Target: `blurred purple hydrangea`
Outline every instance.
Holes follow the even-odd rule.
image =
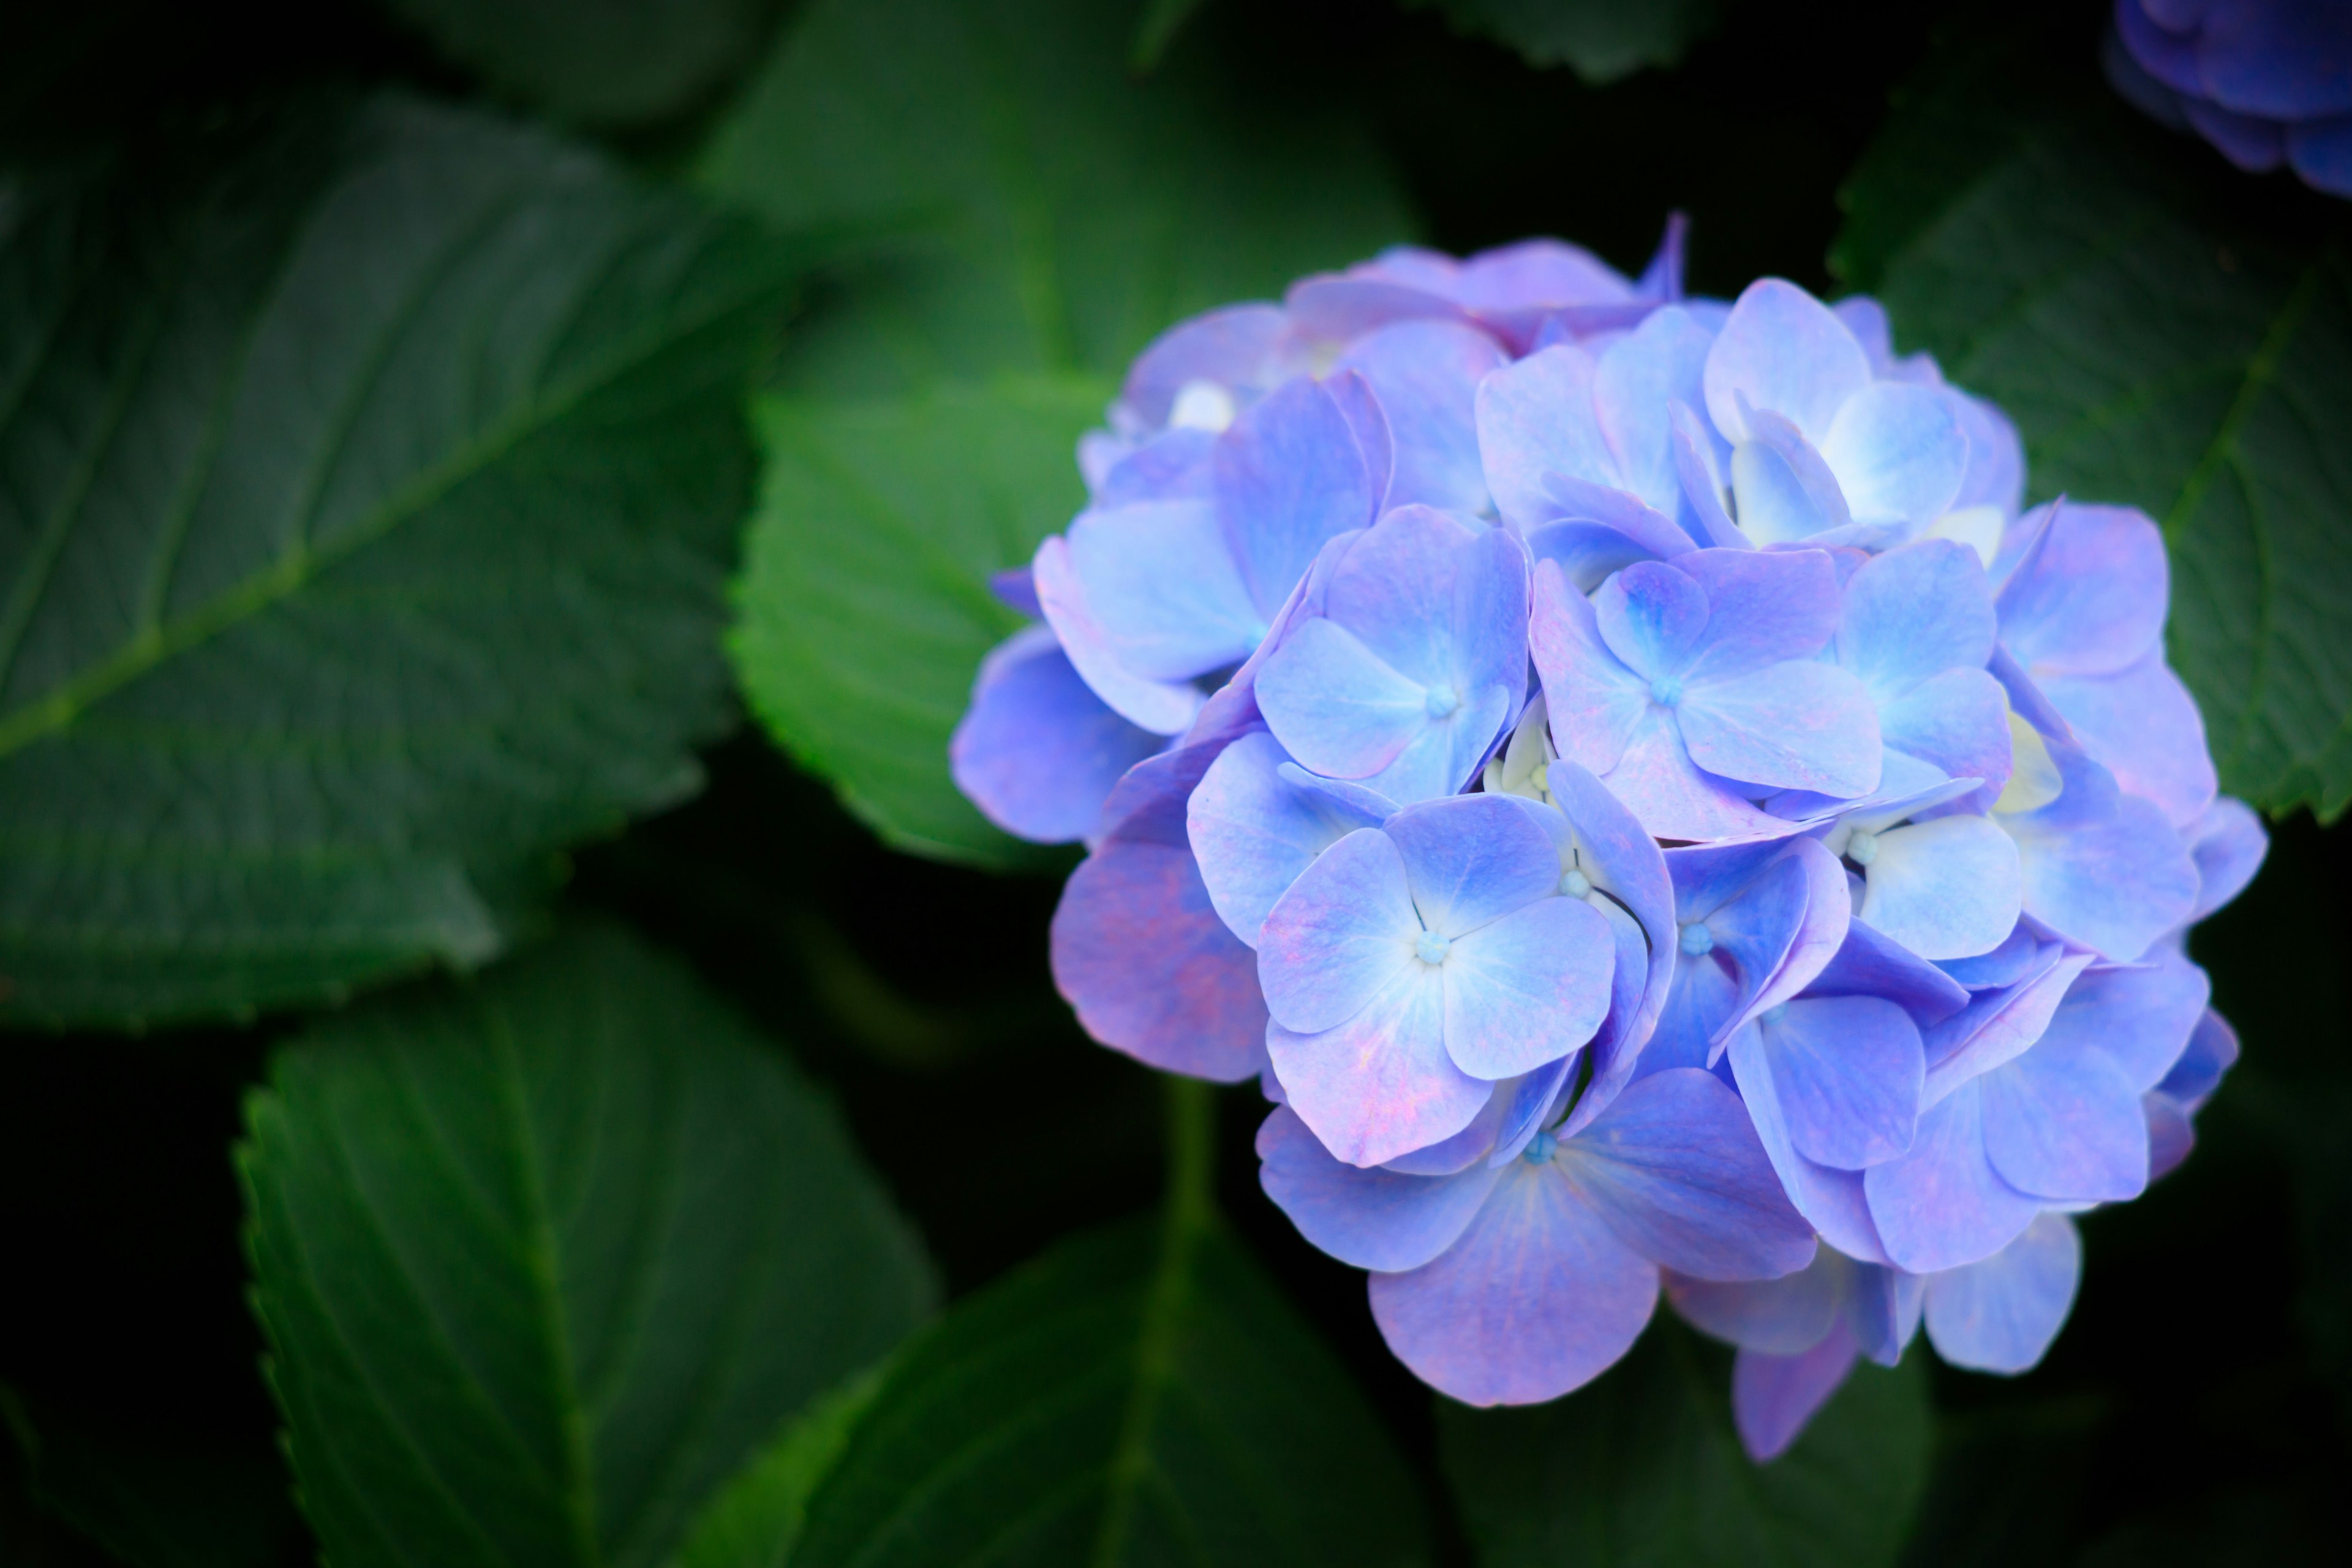
[[[2352,196],[2352,8],[2336,0],[2115,0],[2114,28],[2103,55],[2110,79],[2123,95],[2162,123],[2196,132],[2241,169],[2260,174],[2287,164],[2308,184],[2338,196]]]
[[[1312,1242],[1369,1272],[1371,1312],[1396,1354],[1435,1388],[1476,1405],[1556,1398],[1613,1363],[1664,1299],[1738,1351],[1732,1394],[1741,1437],[1760,1460],[1785,1449],[1860,1358],[1893,1363],[1920,1328],[1950,1363],[2002,1373],[2032,1366],[2065,1322],[2082,1265],[2072,1214],[2132,1197],[2179,1163],[2237,1046],[2185,948],[2186,931],[2247,885],[2266,848],[2260,820],[2218,790],[2197,707],[2164,657],[2169,582],[2160,534],[2135,510],[2061,501],[2024,511],[2022,453],[2006,418],[1893,348],[1883,311],[1765,279],[1728,304],[1681,297],[1678,224],[1639,280],[1550,240],[1457,260],[1411,249],[1178,326],[1146,351],[1081,458],[1092,500],[998,590],[1035,619],[985,662],[952,751],[957,779],[993,820],[1033,839],[1086,841],[1052,930],[1055,979],[1094,1037],[1165,1070],[1260,1085],[1276,1107],[1258,1136],[1264,1187]]]

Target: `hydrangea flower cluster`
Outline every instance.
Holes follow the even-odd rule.
[[[2136,510],[2060,501],[2021,513],[2022,455],[2007,419],[1893,349],[1879,309],[1761,279],[1730,305],[1681,297],[1678,225],[1640,280],[1550,240],[1457,260],[1412,249],[1179,326],[1146,350],[1082,459],[1093,500],[999,589],[1038,618],[989,658],[951,752],[959,783],[994,821],[1034,839],[1087,841],[1052,929],[1055,978],[1093,1036],[1158,1068],[1228,1082],[1256,1076],[1275,1107],[1258,1136],[1264,1188],[1316,1246],[1370,1272],[1370,1308],[1390,1345],[1424,1381],[1469,1404],[1540,1402],[1579,1387],[1626,1352],[1664,1297],[1692,1323],[1738,1346],[1733,1396],[1741,1435],[1759,1459],[1782,1450],[1861,1356],[1892,1363],[1921,1326],[1948,1362],[2002,1373],[2036,1363],[2069,1313],[2081,1265],[2074,1213],[2134,1196],[2187,1154],[2195,1114],[2236,1055],[2183,933],[2249,881],[2266,847],[2257,817],[2218,794],[2198,710],[2163,657],[2168,563],[2155,525]]]
[[[2352,197],[2352,8],[2336,0],[2115,0],[2115,26],[2104,55],[2110,79],[2123,95],[2164,124],[2196,132],[2241,169],[2260,174],[2287,164],[2308,184],[2336,195]]]

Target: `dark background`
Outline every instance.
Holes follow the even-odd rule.
[[[1935,1478],[1908,1555],[1913,1563],[2247,1563],[2352,1560],[2344,1495],[2352,1359],[2352,957],[2341,893],[2352,874],[2352,826],[2277,822],[2270,862],[2251,892],[2196,937],[2246,1055],[2200,1121],[2198,1152],[2141,1201],[2085,1218],[2086,1279],[2072,1321],[2043,1367],[2018,1381],[1936,1370],[1940,1422]],[[894,856],[751,731],[712,752],[702,798],[577,858],[572,896],[618,912],[691,958],[830,1084],[958,1293],[988,1280],[1072,1229],[1149,1205],[1160,1187],[1160,1099],[1145,1070],[1087,1041],[1050,987],[1045,942],[1057,883],[1001,879]],[[1935,5],[1743,4],[1677,68],[1596,90],[1416,14],[1363,2],[1211,4],[1182,45],[1218,52],[1238,90],[1339,93],[1372,114],[1436,245],[1454,250],[1554,232],[1637,269],[1671,207],[1692,216],[1692,289],[1727,294],[1763,272],[1835,292],[1823,258],[1840,226],[1837,189],[1945,19]],[[278,1024],[139,1038],[7,1037],[0,1163],[0,1374],[47,1431],[87,1439],[235,1518],[257,1561],[307,1562],[311,1551],[288,1504],[246,1287],[229,1148]],[[455,94],[475,86],[364,5],[89,4],[9,20],[0,49],[0,152],[68,158],[199,122],[239,100],[316,82],[397,79]],[[1313,1252],[1257,1193],[1250,1140],[1263,1106],[1246,1088],[1222,1094],[1222,1202],[1241,1233],[1354,1369],[1429,1480],[1448,1557],[1467,1561],[1434,1476],[1430,1394],[1386,1354],[1364,1309],[1361,1276]],[[97,1561],[27,1509],[15,1471],[0,1478],[0,1562]],[[623,155],[658,168],[693,142],[697,116],[613,142]],[[2103,6],[2076,6],[2083,91],[2103,91],[2092,58]],[[2278,176],[2250,184],[2249,201],[2304,201]]]

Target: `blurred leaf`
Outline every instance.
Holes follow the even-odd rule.
[[[275,1060],[270,1089],[253,1097],[240,1161],[248,1186],[257,1296],[303,1502],[336,1568],[392,1564],[655,1564],[678,1546],[693,1511],[769,1440],[787,1415],[888,1350],[928,1310],[935,1288],[918,1243],[859,1161],[835,1116],[766,1044],[675,964],[607,928],[583,927],[480,979],[414,992],[320,1026]]]
[[[20,184],[0,200],[0,1005],[17,1018],[95,1025],[215,1015],[328,999],[389,972],[488,957],[553,870],[552,850],[697,788],[693,747],[727,722],[720,589],[750,479],[740,389],[782,281],[775,252],[680,198],[637,189],[592,157],[487,118],[387,96],[351,110],[310,109],[194,140],[194,168],[125,161],[109,178]]]
[[[2075,1557],[2086,1474],[2100,1426],[2109,1413],[2103,1399],[2092,1396],[2008,1405],[1943,1415],[1937,1423],[1931,1475],[1902,1568],[2060,1568]]]
[[[815,1401],[704,1509],[671,1568],[783,1568],[804,1523],[810,1497],[845,1452],[851,1431],[879,1393],[885,1369],[877,1366]]]
[[[1114,1565],[1182,1561],[1244,1568],[1257,1563],[1374,1568],[1426,1562],[1425,1528],[1416,1485],[1343,1370],[1214,1220],[1166,1230],[1142,1220],[1066,1242],[957,1308],[906,1352],[812,1501],[793,1568],[897,1568],[951,1563]]]
[[[1775,1564],[1784,1568],[1864,1568],[1894,1563],[1926,1485],[1930,1432],[1924,1352],[1891,1371],[1862,1363],[1786,1455],[1759,1468],[1744,1454],[1731,1423],[1728,1356],[1663,1316],[1620,1363],[1587,1388],[1545,1405],[1478,1410],[1439,1401],[1440,1454],[1484,1568],[1576,1564],[1580,1568]]]
[[[1156,69],[1174,38],[1203,5],[1205,0],[1146,0],[1143,15],[1138,24],[1129,56],[1130,68],[1146,73]]]
[[[0,1387],[0,1405],[28,1472],[29,1490],[60,1518],[68,1521],[131,1568],[267,1568],[289,1559],[299,1532],[282,1465],[230,1448],[199,1447],[88,1427],[45,1408],[37,1416],[10,1391]],[[17,1559],[0,1553],[0,1563],[15,1563]]]
[[[635,124],[656,121],[696,104],[736,74],[767,33],[780,0],[383,0],[389,9],[426,34],[447,54],[477,70],[490,82],[567,120],[603,124]]]
[[[1952,379],[2005,407],[2026,439],[2032,495],[2137,504],[2163,524],[2174,563],[2168,653],[2200,702],[2225,789],[2275,811],[2307,803],[2326,818],[2352,798],[2352,446],[2338,438],[2342,411],[2352,405],[2352,229],[2335,205],[2275,187],[2259,214],[2243,205],[2253,188],[2200,145],[2147,126],[2090,75],[2055,76],[2033,61],[2049,41],[2032,32],[1997,47],[1955,46],[1900,111],[1843,193],[1851,221],[1834,258],[1852,281],[1880,290],[1902,348],[1933,350]]]
[[[856,402],[769,397],[758,404],[755,424],[768,459],[739,592],[732,654],[753,710],[803,764],[837,782],[846,805],[894,845],[944,858],[1003,866],[1052,864],[1050,852],[1022,844],[988,824],[948,779],[947,747],[982,654],[1022,622],[985,587],[991,572],[1027,562],[1040,538],[1064,526],[1086,497],[1072,453],[1074,437],[1098,416],[1108,389],[1092,378],[1063,377],[942,388],[904,398]]]
[[[1247,91],[1207,70],[1198,50],[1143,82],[1127,69],[1132,11],[1084,0],[813,0],[707,153],[708,186],[801,234],[866,237],[833,294],[821,293],[788,343],[779,401],[761,413],[771,468],[739,598],[738,666],[756,709],[781,743],[839,786],[851,808],[901,847],[998,867],[1045,862],[985,822],[949,781],[945,746],[982,653],[1019,623],[984,587],[990,571],[1020,563],[1084,501],[1073,451],[1134,352],[1179,318],[1217,304],[1276,294],[1297,274],[1342,264],[1408,235],[1410,224],[1384,164],[1355,119]]]
[[[1597,86],[1611,83],[1648,67],[1669,67],[1678,62],[1690,46],[1714,27],[1725,0],[1647,0],[1636,5],[1622,0],[1406,0],[1413,8],[1434,5],[1459,29],[1486,37],[1513,48],[1537,67],[1569,64],[1584,81]]]

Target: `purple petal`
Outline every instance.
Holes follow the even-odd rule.
[[[1694,406],[1704,402],[1703,375],[1713,337],[1684,310],[1669,305],[1652,313],[1637,329],[1609,346],[1601,356],[1593,376],[1591,402],[1619,478],[1612,483],[1633,493],[1668,520],[1677,516],[1681,502],[1681,484],[1675,463],[1670,410],[1676,400]]]
[[[1328,619],[1316,617],[1298,625],[1256,673],[1255,700],[1267,725],[1286,750],[1312,772],[1349,779],[1368,779],[1390,765],[1433,724],[1428,687],[1394,669],[1350,631]]]
[[[1844,1299],[1849,1261],[1825,1247],[1804,1269],[1773,1279],[1730,1282],[1698,1280],[1670,1274],[1663,1281],[1669,1301],[1685,1320],[1709,1335],[1738,1346],[1776,1356],[1796,1355],[1819,1343],[1837,1323]]]
[[[2135,509],[2058,502],[2040,519],[2021,519],[2017,529],[2031,540],[1998,595],[2002,645],[2037,680],[2053,674],[2092,675],[2116,672],[2135,663],[2159,641],[2168,598],[2168,570],[2160,533],[2152,521]]]
[[[1854,523],[1833,471],[1792,424],[1776,414],[1752,408],[1747,411],[1751,437],[1733,449],[1729,468],[1742,533],[1759,545],[1787,544],[1814,538],[1842,537]]]
[[[1321,855],[1274,905],[1260,932],[1256,963],[1270,1015],[1286,1027],[1309,1036],[1354,1016],[1417,966],[1413,944],[1422,929],[1408,889],[1404,862],[1387,833],[1368,827],[1352,832]]]
[[[1152,841],[1116,838],[1107,842],[1077,868],[1065,888],[1050,930],[1055,984],[1090,1036],[1155,1068],[1223,1082],[1240,1081],[1259,1069],[1267,1022],[1253,956],[1217,917],[1188,849]]]
[[[1485,476],[1501,516],[1526,530],[1555,514],[1544,481],[1557,474],[1619,489],[1623,479],[1593,414],[1594,361],[1579,347],[1559,344],[1495,371],[1479,384],[1475,395],[1475,424]]]
[[[1353,543],[1335,567],[1325,595],[1325,615],[1354,634],[1385,663],[1425,687],[1452,683],[1457,675],[1453,649],[1458,578],[1466,565],[1474,576],[1507,563],[1524,579],[1525,568],[1516,554],[1506,563],[1488,552],[1465,555],[1478,537],[1469,527],[1443,512],[1423,505],[1395,509]]]
[[[1932,1277],[1927,1283],[1925,1314],[1927,1331],[1939,1355],[1952,1365],[2011,1375],[2027,1371],[2039,1363],[2068,1318],[2080,1279],[2081,1243],[2074,1223],[2063,1214],[2044,1213],[2003,1250],[1978,1263]]]
[[[1640,925],[1615,902],[1596,893],[1584,900],[1608,923],[1614,948],[1614,965],[1610,977],[1609,1010],[1590,1043],[1591,1070],[1572,1113],[1559,1130],[1560,1137],[1573,1136],[1594,1120],[1634,1077],[1671,989],[1671,983],[1661,984],[1654,1004],[1648,996],[1650,945]],[[1705,1065],[1704,1052],[1690,1065]]]
[[[1808,837],[1788,841],[1734,896],[1704,917],[1716,950],[1732,957],[1741,980],[1740,1001],[1733,1019],[1717,1030],[1718,1041],[1739,1024],[1800,994],[1835,956],[1848,937],[1852,904],[1843,868],[1818,841]]]
[[[1374,1273],[1368,1282],[1372,1314],[1391,1351],[1422,1380],[1457,1401],[1475,1405],[1541,1403],[1580,1387],[1615,1363],[1636,1340],[1654,1308],[1659,1280],[1655,1268],[1625,1247],[1551,1166],[1509,1165],[1464,1237],[1433,1262],[1407,1273]]]
[[[1748,548],[1753,543],[1731,520],[1726,510],[1727,489],[1721,469],[1729,450],[1717,451],[1722,440],[1686,402],[1675,401],[1669,408],[1672,449],[1685,505],[1677,519],[1702,547]]]
[[[1863,1174],[1822,1166],[1796,1152],[1782,1118],[1779,1092],[1759,1029],[1752,1025],[1730,1035],[1726,1054],[1758,1136],[1790,1201],[1830,1246],[1850,1258],[1874,1263],[1885,1261],[1886,1255],[1869,1208]]]
[[[1020,837],[1046,843],[1077,841],[1094,826],[1107,795],[1131,765],[1160,749],[1162,738],[1132,724],[1111,710],[1085,684],[1062,651],[1050,627],[1034,626],[1016,634],[986,656],[975,682],[972,702],[950,738],[949,752],[954,782],[992,823]]]
[[[989,591],[1003,604],[1033,620],[1044,620],[1044,611],[1037,598],[1032,565],[1024,564],[992,574],[988,581]]]
[[[2048,1202],[2125,1201],[2143,1192],[2148,1176],[2148,1146],[2139,1092],[2114,1058],[2084,1040],[2046,1033],[2031,1051],[1976,1080],[1981,1100],[1984,1143],[1988,1156],[2007,1184]]]
[[[1271,1023],[1266,1033],[1266,1048],[1289,1105],[1334,1156],[1360,1166],[1380,1165],[1451,1137],[1473,1122],[1492,1099],[1492,1083],[1463,1074],[1444,1053],[1443,987],[1433,969],[1409,959],[1410,966],[1347,1021],[1317,1034],[1300,1034]]]
[[[1819,1344],[1796,1356],[1777,1356],[1742,1349],[1735,1358],[1732,1394],[1735,1426],[1749,1457],[1759,1464],[1772,1460],[1787,1450],[1848,1375],[1859,1353],[1852,1331],[1841,1321]]]
[[[1627,668],[1603,643],[1591,602],[1568,584],[1557,563],[1544,561],[1535,567],[1529,648],[1539,675],[1555,737],[1565,757],[1602,776],[1616,767],[1630,740],[1651,710],[1648,682]]]
[[[1473,1220],[1496,1182],[1496,1173],[1480,1161],[1458,1173],[1435,1177],[1402,1175],[1380,1169],[1360,1169],[1331,1158],[1291,1109],[1278,1106],[1262,1125],[1256,1139],[1261,1186],[1311,1244],[1341,1261],[1358,1268],[1391,1271],[1417,1268],[1450,1247]]]
[[[1738,401],[1784,416],[1816,444],[1825,437],[1840,407],[1873,378],[1863,347],[1828,309],[1795,285],[1774,278],[1752,282],[1739,297],[1708,355],[1704,376],[1706,407],[1717,428],[1730,440],[1745,440],[1750,432]]]
[[[2087,970],[2071,986],[2043,1032],[2037,1053],[2055,1041],[2099,1050],[2116,1059],[2136,1093],[2157,1087],[2179,1060],[2205,1012],[2211,987],[2203,970],[2179,953],[2166,953],[2148,964],[2131,967],[2102,967]]]
[[[1213,907],[1238,938],[1253,946],[1274,904],[1321,852],[1355,829],[1377,825],[1386,816],[1359,810],[1326,791],[1296,786],[1278,773],[1287,758],[1271,736],[1257,731],[1231,744],[1218,756],[1190,797],[1187,808],[1188,837]]]
[[[1490,505],[1480,460],[1474,397],[1482,377],[1506,362],[1493,339],[1473,327],[1442,321],[1407,321],[1381,328],[1351,343],[1337,368],[1359,371],[1370,384],[1388,417],[1393,442],[1393,468],[1388,500],[1391,505],[1421,502],[1476,514]]]
[[[1689,667],[1710,619],[1707,595],[1692,577],[1662,562],[1643,562],[1625,569],[1605,582],[1591,598],[1594,619],[1602,641],[1622,663],[1643,679],[1679,678]]]
[[[1999,814],[1994,819],[2018,841],[2024,881],[2024,910],[2062,935],[2120,963],[2136,959],[2159,936],[2183,923],[2196,905],[2197,868],[2159,806],[2139,796],[2121,794],[2108,771],[2068,746],[2053,746],[2064,785],[2058,799],[2032,813]]]
[[[1901,1007],[1876,996],[1800,997],[1776,1021],[1769,1012],[1759,1023],[1791,1144],[1807,1159],[1835,1169],[1856,1170],[1895,1157],[1910,1148],[1918,1119],[1925,1058],[1917,1027]]]
[[[1559,878],[1558,858],[1550,839],[1515,797],[1482,794],[1428,801],[1399,811],[1385,828],[1398,853],[1421,925],[1456,940],[1505,914],[1553,893]]]
[[[1212,460],[1221,532],[1259,619],[1269,618],[1308,568],[1324,542],[1342,532],[1369,525],[1380,499],[1350,422],[1328,390],[1307,377],[1288,381],[1246,412],[1218,438]]]
[[[1738,1097],[1709,1072],[1677,1068],[1637,1079],[1589,1128],[1559,1146],[1554,1159],[1570,1180],[1635,1252],[1685,1275],[1718,1280],[1780,1277],[1806,1266],[1814,1253],[1813,1229],[1790,1207]]]
[[[1785,835],[1791,827],[1732,793],[1727,783],[1697,768],[1689,756],[1675,720],[1664,710],[1652,709],[1635,727],[1616,765],[1604,774],[1604,783],[1634,813],[1646,830],[1659,838],[1705,842],[1764,835]]]
[[[1331,375],[1321,384],[1348,422],[1362,458],[1373,503],[1370,515],[1375,519],[1389,509],[1388,496],[1394,466],[1394,443],[1387,417],[1369,383],[1359,373],[1346,371]]]
[[[1616,947],[1607,921],[1581,900],[1552,897],[1528,904],[1455,939],[1444,963],[1446,1047],[1457,1066],[1475,1078],[1496,1079],[1525,1074],[1570,1053],[1591,1039],[1609,1008]]]
[[[1843,798],[1863,795],[1878,787],[1882,768],[1882,747],[1877,718],[1868,692],[1853,676],[1830,664],[1793,659],[1726,679],[1689,679],[1678,710],[1682,732],[1691,761],[1712,773],[1759,786],[1803,790]]]
[[[2085,752],[2112,772],[2122,789],[2154,801],[2174,826],[2184,827],[2195,821],[2216,798],[2218,781],[2200,713],[2184,684],[2165,662],[2161,647],[2151,647],[2137,663],[2116,674],[2098,676],[2048,675],[2040,681],[2043,693],[2063,716]]]
[[[1189,382],[1205,380],[1242,392],[1263,386],[1287,321],[1281,309],[1269,303],[1250,303],[1227,307],[1197,316],[1160,334],[1136,358],[1121,392],[1121,401],[1147,428],[1165,426],[1177,392]]]
[[[1925,1294],[1923,1279],[1892,1268],[1873,1263],[1857,1263],[1852,1266],[1846,1320],[1854,1333],[1863,1356],[1881,1365],[1894,1367],[1919,1328]]]
[[[1072,563],[1068,543],[1059,535],[1042,541],[1033,564],[1033,578],[1040,604],[1066,657],[1086,682],[1115,710],[1142,728],[1165,736],[1181,733],[1190,725],[1202,706],[1202,694],[1189,683],[1152,679],[1132,670],[1119,658],[1090,604]]]
[[[1916,1142],[1906,1154],[1865,1171],[1863,1179],[1873,1219],[1891,1261],[1906,1271],[1925,1274],[1959,1267],[1993,1255],[2021,1233],[2042,1209],[2039,1200],[2015,1191],[1996,1173],[1985,1152],[1978,1081],[1971,1079],[1921,1116]]]
[[[1880,381],[1860,390],[1841,406],[1821,445],[1822,456],[1834,475],[1855,521],[1895,521],[1923,527],[1942,514],[1957,498],[1968,468],[1969,437],[1938,389]]]
[[[1997,826],[1981,816],[1956,816],[1913,823],[1878,835],[1859,917],[1927,961],[1969,958],[1995,950],[2015,927],[2022,899],[2022,878],[2016,844]]]
[[[1966,988],[1942,971],[1856,918],[1850,921],[1843,943],[1808,988],[1808,995],[1878,995],[1899,1005],[1924,1026],[1939,1023],[1959,1012],[1970,999]]]
[[[1777,552],[1707,549],[1678,558],[1675,566],[1700,583],[1711,607],[1705,648],[1685,676],[1688,680],[1725,679],[1787,660],[1811,658],[1831,642],[1841,619],[1841,592],[1834,564],[1827,552],[1812,550]]]
[[[1984,782],[1987,798],[1996,798],[2011,775],[2012,763],[2008,700],[2000,684],[1985,669],[1948,668],[1881,706],[1878,711],[1881,739],[1890,756],[1917,759],[1949,778],[1974,778]]]
[[[1107,510],[1141,502],[1213,499],[1210,463],[1216,438],[1214,432],[1192,427],[1179,427],[1154,437],[1118,458],[1092,487],[1094,506]]]
[[[1172,501],[1086,511],[1072,524],[1067,536],[1070,563],[1113,654],[1125,668],[1149,679],[1178,681],[1239,660],[1255,647],[1266,629],[1234,563],[1213,507],[1201,501]]]
[[[2235,899],[2251,882],[2267,855],[2268,838],[2259,816],[2242,802],[2225,795],[2217,799],[2185,833],[2200,876],[2200,892],[2189,920],[2201,921]]]
[[[2286,151],[2291,166],[2307,184],[2337,196],[2352,196],[2352,114],[2324,121],[2289,125],[2286,131]]]
[[[2042,944],[2024,978],[2000,988],[1979,992],[1960,1013],[1930,1028],[1925,1035],[1928,1065],[1924,1098],[1930,1105],[1966,1083],[2025,1052],[2039,1039],[2074,982],[2094,959],[2091,953],[2070,952],[2058,943]]]
[[[1972,549],[1948,540],[1920,540],[1869,560],[1847,581],[1835,645],[1837,662],[1862,679],[1883,704],[1925,680],[1954,668],[1982,671],[1995,646],[1997,624],[1989,582]]]

